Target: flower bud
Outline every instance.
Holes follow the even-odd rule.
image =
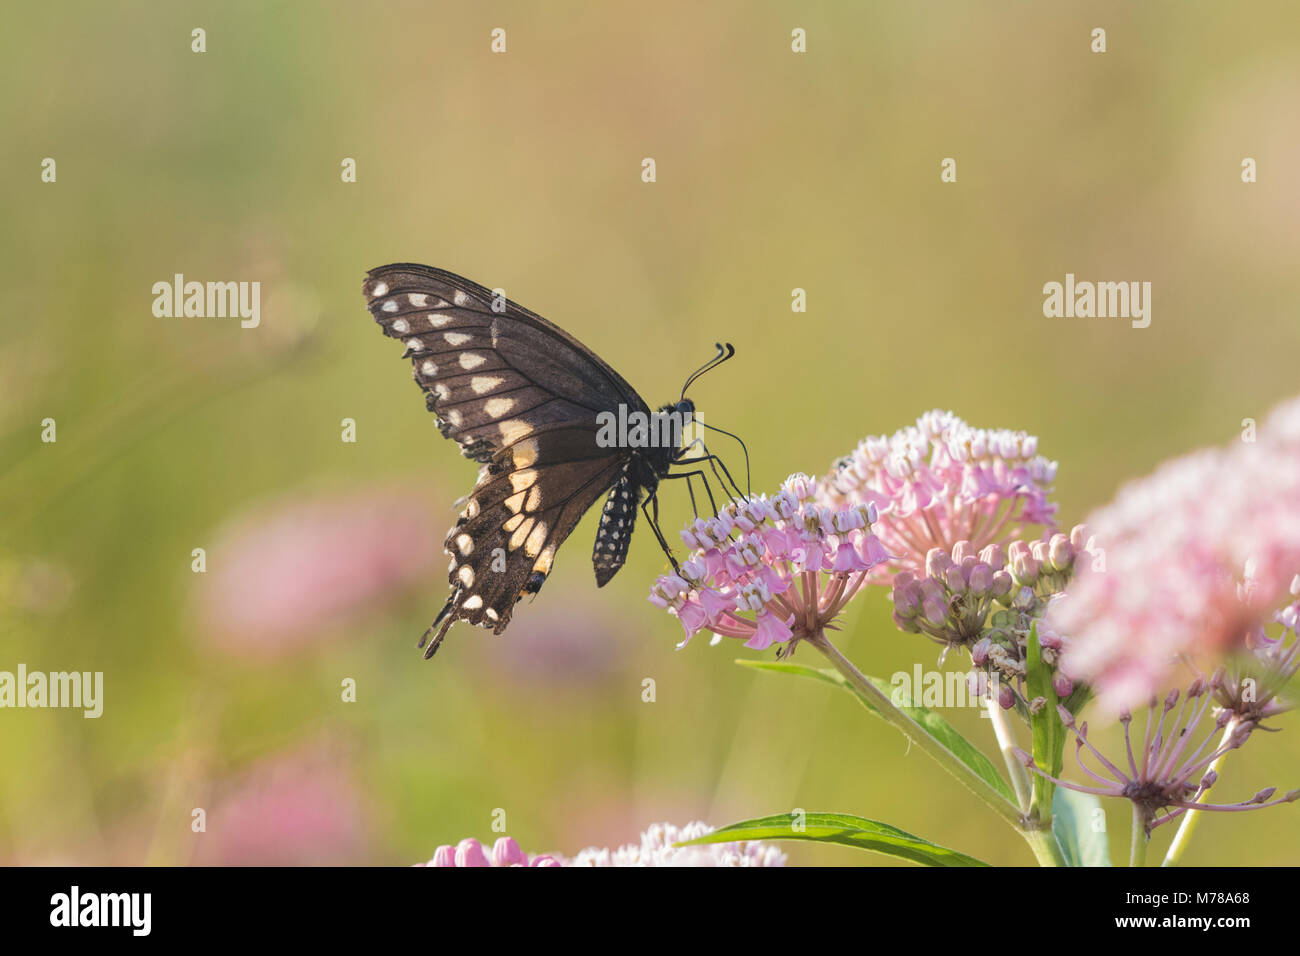
[[[1068,538],[1063,534],[1058,533],[1051,538],[1048,544],[1048,562],[1053,569],[1059,571],[1066,571],[1072,566],[1074,558],[1074,551]]]
[[[1005,570],[997,570],[993,576],[992,596],[997,599],[1004,597],[1010,592],[1013,586],[1013,580],[1009,572]]]
[[[939,548],[931,548],[926,554],[925,570],[928,577],[941,579],[944,573],[953,563],[949,554]]]

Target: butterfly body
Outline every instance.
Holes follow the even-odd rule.
[[[437,631],[425,654],[432,657],[451,624],[460,619],[501,633],[508,625],[515,603],[526,594],[537,594],[552,569],[556,552],[590,506],[606,495],[593,556],[598,586],[607,583],[625,562],[637,510],[654,497],[660,481],[685,454],[683,438],[648,448],[610,440],[601,422],[612,415],[652,417],[647,405],[622,377],[573,337],[534,313],[458,275],[418,264],[395,264],[371,270],[363,288],[370,312],[387,335],[400,340],[441,434],[458,442],[463,455],[480,463],[479,478],[445,541],[452,593],[428,632]],[[684,399],[659,411],[693,412],[694,405]]]

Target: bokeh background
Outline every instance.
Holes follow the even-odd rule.
[[[644,532],[613,584],[597,592],[588,560],[595,522],[580,525],[545,589],[500,638],[458,627],[432,665],[412,645],[446,596],[442,537],[476,468],[438,436],[395,344],[379,336],[359,293],[365,269],[391,261],[425,261],[472,277],[558,322],[613,363],[652,404],[672,397],[718,339],[735,342],[739,357],[693,389],[706,418],[746,437],[759,490],[798,470],[818,473],[868,433],[892,432],[931,407],[951,408],[976,425],[1028,429],[1060,467],[1057,498],[1067,526],[1168,456],[1229,439],[1297,387],[1300,226],[1300,9],[1291,3],[658,3],[58,3],[8,8],[0,45],[9,80],[0,92],[0,510],[0,669],[104,671],[105,712],[0,711],[0,861],[11,863],[410,863],[468,835],[490,840],[493,810],[505,810],[509,833],[532,852],[624,843],[654,820],[723,822],[797,807],[856,811],[996,863],[1030,864],[1029,851],[935,766],[844,694],[735,667],[739,646],[673,648],[680,628],[645,599],[665,561]],[[1300,863],[1288,809],[1204,819],[1187,863]],[[1065,276],[1153,282],[1153,323],[1043,317],[1041,286]],[[153,317],[151,285],[179,272],[191,279],[261,281],[263,323]],[[864,669],[883,675],[935,660],[931,644],[894,631],[880,591],[857,603],[844,646]],[[1231,760],[1222,796],[1297,785],[1300,737],[1293,720]],[[888,863],[844,849],[789,845],[793,863]],[[988,724],[970,710],[947,716],[986,744]],[[1127,806],[1111,809],[1116,847],[1126,839]],[[679,525],[687,503],[668,494],[666,526]],[[1107,29],[1108,53],[1090,53],[1091,28]],[[491,28],[507,29],[507,53],[490,53]],[[958,183],[940,183],[942,158],[957,159]],[[358,183],[340,182],[342,158],[357,159]],[[808,312],[791,314],[792,288],[807,289]],[[790,52],[792,28],[807,30],[808,53]],[[39,442],[43,418],[57,420],[57,444]],[[40,182],[42,158],[57,159],[57,183]],[[191,53],[192,28],[207,30],[207,53]],[[341,419],[356,419],[357,443],[340,441]],[[1257,159],[1258,183],[1239,178],[1245,156]],[[642,158],[657,160],[657,183],[641,182]],[[191,810],[202,807],[208,830],[191,833]],[[339,699],[343,679],[356,680],[357,702]],[[641,701],[644,678],[657,681],[657,702]],[[198,547],[207,549],[207,573],[190,570]]]

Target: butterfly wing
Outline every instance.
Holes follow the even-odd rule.
[[[426,407],[437,415],[439,431],[459,444],[463,455],[483,463],[479,479],[445,545],[453,560],[448,574],[453,593],[431,628],[440,628],[426,655],[430,657],[452,623],[458,619],[503,632],[516,602],[524,593],[535,593],[550,571],[556,550],[592,503],[626,474],[627,450],[597,445],[598,413],[620,407],[648,412],[644,402],[616,372],[573,337],[536,314],[460,276],[418,264],[395,264],[371,270],[364,286],[368,308],[387,336],[404,341],[416,382],[426,394]]]

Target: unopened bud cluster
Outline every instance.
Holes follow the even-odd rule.
[[[1034,542],[1012,541],[1005,549],[996,542],[976,552],[970,541],[958,541],[950,554],[936,547],[927,552],[923,576],[901,571],[893,581],[894,621],[904,632],[921,633],[948,649],[966,646],[976,666],[1000,678],[1000,702],[1009,709],[1019,696],[1014,689],[1023,686],[1028,637],[1035,622],[1040,620],[1049,600],[1064,589],[1078,563],[1088,559],[1093,545],[1085,526],[1079,525],[1069,535],[1058,533]],[[1056,668],[1065,639],[1040,624],[1039,632],[1043,658],[1054,670],[1054,688],[1060,698],[1068,697],[1074,689],[1073,681]]]

